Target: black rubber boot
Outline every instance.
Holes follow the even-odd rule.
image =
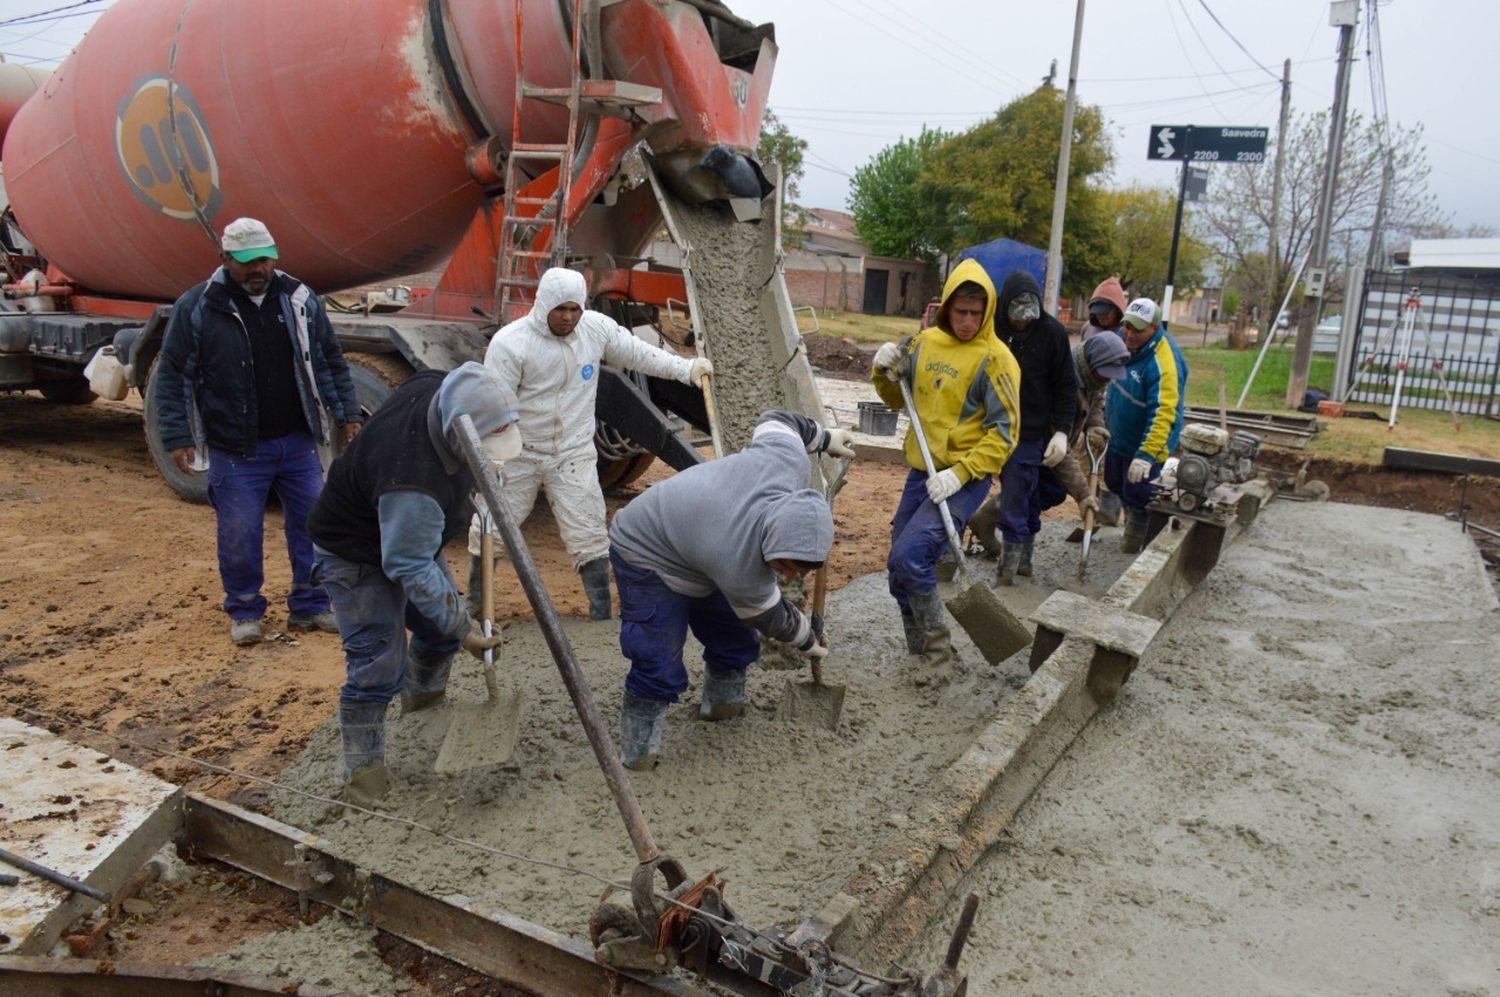
[[[1034,539],[1028,539],[1021,547],[1016,573],[1018,575],[1029,577],[1033,575],[1032,560],[1034,545]]]
[[[904,612],[900,615],[907,648],[909,653],[916,655],[921,654],[924,646],[924,638],[922,630],[911,614]]]
[[[744,669],[715,670],[709,667],[706,671],[699,712],[699,719],[709,721],[732,719],[743,715],[746,707],[744,699],[746,677]]]
[[[342,776],[344,784],[344,799],[358,806],[371,807],[389,790],[390,779],[384,762],[385,730],[384,721],[387,703],[341,702],[339,706],[340,729],[343,752]]]
[[[436,654],[412,648],[409,653],[407,670],[400,699],[403,715],[417,712],[438,702],[444,698],[454,654]]]
[[[1138,553],[1144,547],[1149,524],[1149,513],[1143,509],[1125,508],[1125,523],[1121,549],[1123,553],[1132,554]]]
[[[1116,526],[1120,524],[1122,507],[1121,501],[1117,495],[1102,489],[1099,494],[1100,507],[1095,518],[1097,525],[1108,526]]]
[[[967,530],[981,546],[987,555],[998,558],[1002,551],[1003,542],[997,530],[998,516],[998,495],[986,500],[968,521]]]
[[[1003,547],[997,574],[996,585],[1009,586],[1014,584],[1014,580],[1019,568],[1023,545],[1021,544],[1006,542]]]
[[[611,598],[609,582],[610,566],[607,558],[598,558],[582,565],[578,571],[589,603],[589,619],[599,621],[611,619]]]
[[[624,693],[621,715],[621,759],[626,768],[636,771],[650,771],[658,765],[665,719],[669,704],[663,701],[643,699]]]
[[[909,594],[908,601],[913,611],[913,618],[921,632],[923,643],[919,654],[923,665],[916,677],[917,685],[924,685],[946,681],[952,677],[954,664],[957,658],[947,620],[946,611],[937,592]]]

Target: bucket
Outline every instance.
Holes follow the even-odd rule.
[[[105,346],[98,351],[85,369],[90,389],[97,396],[111,400],[123,400],[129,391],[124,367],[118,362],[113,346]]]
[[[860,432],[868,435],[889,436],[896,434],[897,424],[897,413],[881,402],[861,401],[858,405],[858,427]]]

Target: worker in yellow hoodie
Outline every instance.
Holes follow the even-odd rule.
[[[928,475],[913,429],[904,440],[904,453],[910,469],[892,524],[892,542],[887,564],[889,590],[899,605],[908,649],[928,666],[918,680],[938,679],[951,670],[954,653],[944,608],[937,592],[936,564],[947,543],[938,503],[946,500],[958,534],[988,494],[992,476],[997,474],[1015,447],[1019,431],[1020,368],[1010,351],[996,336],[994,326],[997,297],[993,284],[979,263],[965,259],[948,276],[936,324],[899,343],[884,343],[875,355],[872,379],[878,396],[893,409],[905,409],[897,376],[906,379],[933,459],[935,474]]]

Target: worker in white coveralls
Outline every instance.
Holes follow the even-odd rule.
[[[809,488],[811,452],[852,459],[852,435],[845,429],[826,430],[801,414],[774,410],[761,415],[747,449],[692,467],[647,489],[617,513],[610,528],[610,557],[619,590],[621,609],[620,646],[631,665],[624,684],[621,724],[622,762],[634,771],[656,767],[667,709],[689,685],[682,655],[688,630],[703,644],[705,668],[699,718],[718,722],[744,713],[745,669],[759,657],[761,635],[788,646],[811,661],[828,654],[820,620],[789,603],[777,583],[791,581],[824,564],[833,540],[833,516],[822,494]]]
[[[531,312],[496,332],[484,359],[520,400],[520,431],[526,445],[520,457],[505,463],[502,496],[517,523],[527,518],[540,491],[545,491],[563,542],[582,580],[592,620],[611,618],[606,510],[596,468],[595,407],[601,362],[692,385],[714,370],[707,358],[686,359],[647,343],[603,313],[586,309],[587,289],[584,275],[566,268],[550,268],[541,277]],[[479,524],[476,516],[470,530],[470,599],[478,587]],[[504,554],[497,541],[496,555]]]

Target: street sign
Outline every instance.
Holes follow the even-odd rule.
[[[1184,168],[1189,170],[1183,193],[1188,202],[1193,203],[1203,200],[1207,191],[1209,171],[1206,165],[1188,164]]]
[[[1209,126],[1153,125],[1150,132],[1148,147],[1148,160],[1184,160],[1200,164],[1223,163],[1258,163],[1264,161],[1269,129],[1262,127],[1231,127]]]

